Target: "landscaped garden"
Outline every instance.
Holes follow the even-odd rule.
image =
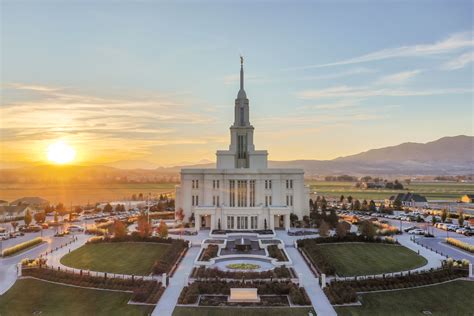
[[[131,242],[109,243],[99,243],[87,244],[75,250],[61,258],[61,263],[67,266],[80,269],[121,274],[149,275],[152,271],[153,264],[162,257],[170,245],[159,243]]]
[[[131,297],[131,293],[117,292],[77,288],[64,285],[58,285],[43,281],[31,279],[23,279],[17,281],[12,288],[0,297],[0,315],[111,315],[147,315],[153,311],[154,306],[145,306],[131,305],[127,304]]]
[[[304,255],[308,257],[311,262],[319,272],[330,275],[347,276],[354,276],[380,274],[414,269],[423,266],[427,263],[426,259],[411,250],[396,243],[393,239],[387,238],[383,239],[378,237],[370,238],[350,234],[343,238],[333,237],[307,239],[299,240],[298,244]]]
[[[474,282],[470,281],[454,281],[447,283],[420,288],[395,291],[363,294],[361,297],[362,306],[344,307],[336,307],[337,315],[422,315],[423,313],[431,315],[471,315],[474,310],[474,301],[471,294],[474,293]]]

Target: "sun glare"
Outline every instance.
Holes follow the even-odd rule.
[[[54,163],[59,164],[65,164],[70,162],[74,160],[76,153],[74,149],[63,141],[58,141],[54,143],[49,145],[47,151],[47,156],[48,160]]]

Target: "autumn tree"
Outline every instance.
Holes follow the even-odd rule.
[[[178,221],[182,221],[184,218],[184,212],[182,208],[179,208],[176,212],[175,216]]]
[[[43,223],[45,221],[46,217],[45,213],[41,212],[38,212],[33,215],[35,216],[33,216],[36,223]]]
[[[461,211],[459,211],[458,216],[458,224],[461,228],[464,224],[464,213],[461,209]]]
[[[361,209],[361,204],[359,200],[357,198],[354,202],[354,204],[353,209],[358,211],[359,210]]]
[[[12,227],[14,232],[16,232],[16,229],[18,225],[18,222],[14,221],[12,221],[11,224]]]
[[[445,209],[444,208],[441,212],[441,221],[444,223],[446,221],[448,214],[447,215],[447,210]]]
[[[323,220],[320,225],[319,230],[319,235],[322,237],[327,237],[329,234],[329,225]]]
[[[168,236],[168,228],[164,220],[161,220],[158,228],[158,232],[161,238],[167,238]]]
[[[111,203],[107,203],[104,207],[103,212],[109,213],[112,212],[113,208],[110,204]]]
[[[127,234],[127,230],[123,222],[118,220],[116,220],[113,225],[113,232],[115,237],[118,238],[122,238],[126,236]]]
[[[376,233],[376,230],[374,225],[369,221],[363,221],[359,227],[359,231],[361,235],[365,236],[365,237],[370,239],[374,237]]]
[[[24,221],[26,226],[29,226],[31,224],[32,220],[32,214],[31,216],[30,212],[28,208],[24,217]]]
[[[142,238],[150,237],[152,228],[151,226],[147,219],[146,215],[143,215],[139,217],[137,226],[139,234]]]
[[[349,224],[345,222],[339,222],[336,226],[336,235],[340,238],[344,238],[347,234],[348,231],[347,227]]]

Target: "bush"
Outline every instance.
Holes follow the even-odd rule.
[[[3,257],[10,256],[25,249],[41,243],[44,241],[41,237],[37,237],[35,238],[27,241],[16,245],[5,249],[1,252]]]
[[[268,246],[267,247],[268,253],[270,257],[278,259],[276,260],[278,261],[288,261],[288,259],[282,250],[276,245],[270,245]]]
[[[207,248],[203,249],[199,261],[208,261],[213,258],[217,257],[217,255],[219,247],[216,245],[210,244]]]
[[[474,245],[473,245],[466,243],[454,238],[446,238],[446,242],[451,245],[469,252],[474,253]]]

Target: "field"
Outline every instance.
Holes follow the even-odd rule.
[[[72,203],[73,205],[82,204],[120,200],[125,198],[129,198],[134,194],[140,194],[147,195],[150,193],[154,196],[164,193],[174,193],[175,183],[139,184],[42,184],[10,184],[0,183],[0,199],[11,201],[21,197],[34,196],[42,197],[55,204],[61,202],[68,206]]]
[[[336,307],[337,315],[385,315],[424,315],[423,311],[430,311],[429,315],[472,315],[474,310],[474,301],[471,294],[474,293],[474,282],[470,281],[455,281],[449,283],[415,289],[366,294],[362,294],[362,306],[358,307]]]
[[[342,194],[346,197],[350,195],[355,198],[360,199],[384,199],[398,193],[403,193],[408,191],[426,196],[427,200],[449,200],[456,201],[460,199],[463,194],[474,194],[474,184],[447,182],[435,182],[413,183],[407,185],[403,182],[405,190],[366,189],[355,188],[355,182],[309,181],[306,184],[310,185],[311,191],[309,192],[318,192],[315,194],[339,198]]]
[[[85,289],[53,284],[43,281],[31,279],[23,279],[17,281],[12,288],[0,297],[0,315],[71,315],[146,315],[152,312],[154,306],[136,306],[127,304],[131,294],[127,293]]]
[[[312,308],[243,308],[236,308],[228,307],[224,308],[218,307],[176,307],[173,313],[173,316],[186,316],[190,315],[197,316],[263,316],[267,315],[276,316],[286,316],[290,315],[295,316],[307,316],[309,311],[312,311],[313,315],[316,315]]]
[[[427,263],[426,259],[407,248],[402,246],[370,243],[343,243],[337,244],[318,245],[323,253],[334,266],[339,276],[352,276],[387,273],[408,270],[420,267]]]
[[[165,244],[149,243],[99,243],[97,244],[87,244],[75,250],[61,258],[61,263],[67,266],[79,269],[85,269],[94,271],[107,272],[121,274],[150,275],[154,262],[160,258],[169,246]]]

